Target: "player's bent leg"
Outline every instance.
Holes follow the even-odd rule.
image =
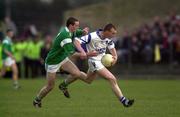
[[[70,97],[70,95],[67,88],[68,85],[74,82],[78,79],[80,79],[86,82],[87,75],[83,72],[80,71],[74,63],[69,60],[70,61],[68,61],[61,66],[61,70],[62,68],[63,70],[68,72],[72,75],[71,76],[63,81],[64,82],[59,85],[59,89],[63,92],[64,96],[68,98]]]
[[[69,60],[61,66],[61,70],[62,68],[65,72],[66,71],[70,73],[70,77],[66,78],[61,84],[60,82],[59,88],[63,93],[65,97],[70,98],[70,94],[69,94],[67,86],[72,83],[76,81],[78,79],[76,77],[80,76],[80,72],[78,68]]]
[[[69,83],[67,80],[67,83],[71,84],[73,82],[77,80],[75,79],[79,79],[85,82],[86,82],[87,75],[85,75],[87,74],[79,70],[77,66],[71,61],[70,60],[68,61],[60,67],[65,71],[69,72],[70,73],[72,77],[70,78],[72,78],[70,81],[69,79]],[[75,80],[72,80],[73,78]]]
[[[47,76],[47,83],[40,91],[37,95],[33,102],[33,105],[36,107],[41,107],[41,100],[54,88],[55,82],[56,73],[49,73],[48,71]]]
[[[118,98],[124,97],[123,96],[122,91],[120,89],[117,83],[116,79],[112,73],[108,70],[105,68],[103,68],[97,71],[97,73],[98,75],[104,78],[109,81],[109,82],[111,86],[113,91]]]
[[[117,81],[113,74],[108,70],[105,68],[103,68],[97,71],[97,73],[102,77],[103,77],[108,80],[111,86],[114,93],[121,102],[125,107],[130,107],[132,104],[133,106],[134,100],[130,100],[124,97],[121,90],[118,85]]]

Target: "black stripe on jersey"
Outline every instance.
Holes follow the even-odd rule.
[[[113,41],[112,40],[108,42],[108,45],[113,45]]]

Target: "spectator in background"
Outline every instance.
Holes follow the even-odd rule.
[[[162,43],[160,44],[160,48],[161,58],[162,58],[161,62],[166,63],[168,63],[170,59],[169,54],[170,56],[170,50],[169,43],[168,39],[169,40],[168,32],[165,30],[163,31],[162,32]]]
[[[33,38],[33,44],[32,48],[34,48],[34,51],[32,53],[33,57],[32,55],[32,78],[37,77],[39,77],[41,74],[41,68],[42,70],[40,60],[41,49],[44,43],[41,38],[39,34]]]
[[[149,32],[149,28],[148,25],[145,24],[142,28],[140,34],[140,39],[141,45],[140,50],[141,58],[143,58],[143,62],[147,64],[147,63],[151,63],[153,59],[153,46],[152,48],[153,44],[153,41]]]
[[[32,57],[30,57],[32,53],[30,52],[33,51],[32,45],[33,41],[32,43],[32,39],[29,35],[26,40],[24,42],[24,50],[25,48],[24,55],[24,60],[25,74],[25,78],[30,78],[31,76],[30,72],[31,74],[30,70],[31,72],[31,66],[32,62],[30,58]]]
[[[20,36],[26,39],[24,44],[25,46],[24,60],[25,70],[25,77],[28,78],[34,78],[41,75],[41,71],[40,54],[41,48],[43,45],[43,43],[40,38],[41,38],[41,37],[38,32],[35,25],[32,24],[28,25],[27,25],[24,30],[23,34]]]
[[[173,36],[173,40],[172,38],[173,42],[174,56],[174,61],[175,63],[179,63],[180,65],[180,26],[176,26],[175,29],[175,34]]]
[[[48,35],[45,36],[44,44],[41,49],[40,54],[40,59],[41,67],[41,71],[42,75],[46,75],[45,66],[44,67],[45,63],[45,59],[47,56],[47,55],[51,48],[52,44],[52,36],[48,34]]]
[[[13,46],[14,56],[16,60],[16,63],[18,68],[19,74],[19,78],[22,78],[23,73],[22,75],[23,72],[22,70],[23,60],[23,56],[25,49],[24,51],[24,47],[22,39],[18,38],[17,37]]]
[[[141,61],[140,52],[139,54],[140,48],[140,43],[137,37],[137,34],[135,33],[133,33],[131,37],[131,42],[130,46],[131,56],[132,63],[138,63]]]
[[[30,39],[28,44],[27,42],[26,49],[26,60],[25,62],[26,68],[25,72],[26,70],[26,77],[29,78],[34,78],[40,76],[41,72],[40,54],[41,48],[43,44],[43,43],[40,39],[39,35],[35,36],[34,35],[31,39],[30,37],[31,41]]]
[[[129,53],[130,55],[129,51],[130,47],[131,36],[130,36],[128,31],[126,29],[123,33],[122,39],[122,43],[120,51],[120,54],[118,50],[118,52],[120,57],[120,61],[123,63],[127,63],[129,59]]]

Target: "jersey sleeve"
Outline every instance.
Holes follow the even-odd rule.
[[[73,42],[72,44],[72,39],[70,38],[66,38],[64,39],[60,42],[60,46],[63,48],[64,48],[65,51],[69,54],[73,54],[75,50],[74,47]]]
[[[115,48],[114,42],[111,40],[108,42],[108,49],[112,49]]]
[[[79,38],[76,37],[75,40],[77,40],[82,44],[86,44],[90,43],[91,39],[91,34],[89,34],[84,36],[83,36]]]
[[[73,34],[74,39],[76,37],[81,37],[83,34],[83,30],[81,29],[77,29]]]

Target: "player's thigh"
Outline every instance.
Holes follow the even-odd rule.
[[[61,70],[62,68],[63,70],[68,72],[72,75],[80,74],[80,71],[76,65],[70,60],[69,60],[61,66]]]
[[[104,67],[105,68],[99,69],[101,70],[96,71],[99,76],[104,78],[108,80],[115,79],[115,77],[108,69]]]

